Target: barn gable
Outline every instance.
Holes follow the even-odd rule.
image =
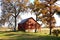
[[[37,23],[37,21],[32,18],[31,16],[30,18],[22,20],[18,25],[18,30],[24,30],[25,31],[29,29],[31,31],[36,30],[34,29],[39,29],[41,27],[39,23]]]

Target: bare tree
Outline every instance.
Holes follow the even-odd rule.
[[[2,8],[3,14],[2,12],[3,16],[5,13],[6,15],[9,14],[12,14],[10,15],[10,16],[8,15],[9,17],[11,16],[12,15],[13,16],[15,20],[14,32],[15,30],[16,32],[16,26],[17,20],[16,22],[17,18],[17,15],[18,17],[19,13],[25,11],[27,8],[26,4],[23,3],[18,0],[17,1],[5,0],[6,1],[2,1],[2,5],[3,9]],[[5,17],[6,17],[6,16],[5,16]],[[7,17],[7,18],[8,18],[8,17]]]

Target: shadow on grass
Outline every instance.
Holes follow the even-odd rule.
[[[18,32],[10,33],[10,31],[9,34],[5,34],[4,36],[10,37],[6,39],[3,38],[2,40],[60,40],[60,37],[53,36],[47,35],[43,35],[35,36],[38,34],[35,33],[31,34],[33,33],[29,34],[31,33],[21,32],[23,33]],[[3,33],[8,33],[8,32],[0,32]],[[16,33],[17,33],[17,34],[16,35]],[[34,34],[36,35],[33,35]]]
[[[1,34],[7,33],[14,32],[14,31],[0,31],[0,35]],[[16,31],[16,32],[20,32],[18,31]]]
[[[18,40],[60,40],[60,37],[52,36],[46,36],[48,35],[44,36],[40,36],[42,35],[38,36],[27,34],[16,34],[18,35],[14,34],[9,34],[4,36],[14,36],[9,38],[11,39]]]
[[[31,36],[26,35],[22,35],[24,36],[18,36],[14,37],[15,39],[13,40],[60,40],[60,37],[48,36],[40,36],[36,37],[29,35]]]
[[[0,34],[9,33],[6,31],[0,31]]]

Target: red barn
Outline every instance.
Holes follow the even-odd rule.
[[[29,32],[35,32],[35,29],[38,33],[38,30],[39,32],[41,27],[39,23],[38,24],[36,20],[35,20],[31,17],[32,18],[25,19],[21,21],[18,25],[18,30]]]

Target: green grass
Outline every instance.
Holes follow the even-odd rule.
[[[48,33],[42,33],[44,32],[38,33],[30,33],[18,31],[16,32],[0,32],[0,39],[3,40],[60,40],[60,36],[57,37],[55,36],[48,35]]]

